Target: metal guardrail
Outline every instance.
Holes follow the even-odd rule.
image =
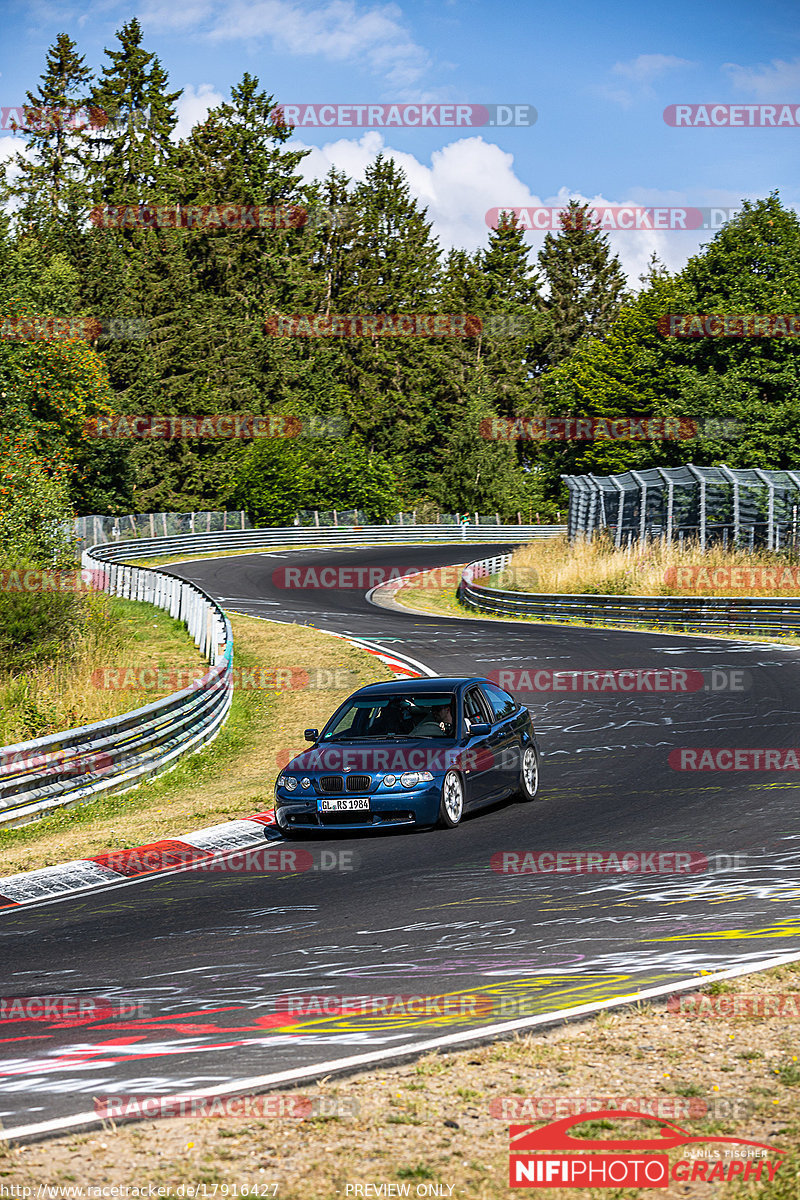
[[[565,526],[474,525],[454,526],[354,526],[337,528],[279,527],[188,535],[169,538],[136,539],[93,546],[82,553],[82,567],[92,571],[96,584],[112,595],[155,604],[183,622],[212,669],[190,687],[115,718],[0,749],[0,827],[26,824],[58,808],[88,801],[96,795],[125,790],[169,768],[178,757],[213,740],[226,718],[232,701],[232,634],[229,621],[220,607],[200,588],[165,571],[129,565],[121,559],[265,546],[337,546],[499,540],[522,542],[565,532]]]
[[[170,538],[132,539],[120,544],[104,544],[101,549],[105,561],[264,547],[275,546],[304,547],[338,547],[369,545],[405,545],[423,542],[473,542],[502,541],[519,543],[566,533],[566,525],[481,525],[451,526],[428,524],[410,526],[358,525],[322,528],[310,527],[265,527],[241,531],[229,530],[223,533],[185,535]]]
[[[231,709],[233,685],[232,666],[233,644],[230,623],[221,608],[200,588],[165,572],[108,562],[106,554],[111,547],[101,546],[83,552],[82,567],[91,570],[95,585],[112,595],[152,603],[183,622],[210,665],[210,670],[190,687],[132,711],[104,721],[0,749],[0,826],[16,826],[38,819],[55,809],[88,801],[97,795],[126,790],[171,767],[179,756],[200,748],[215,737]]]
[[[462,573],[459,596],[463,603],[479,611],[514,617],[525,616],[568,623],[653,627],[660,626],[673,630],[687,629],[717,632],[772,635],[800,633],[800,598],[766,599],[751,597],[699,597],[695,599],[676,596],[626,596],[579,594],[554,594],[511,592],[475,583],[503,570],[512,557],[508,554],[469,563]]]

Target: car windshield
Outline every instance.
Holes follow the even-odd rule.
[[[322,741],[422,738],[442,738],[454,736],[456,707],[454,693],[399,693],[370,698],[356,698],[348,702],[322,737]]]

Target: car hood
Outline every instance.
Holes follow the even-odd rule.
[[[409,771],[445,771],[460,760],[466,751],[451,738],[433,739],[422,738],[405,740],[379,739],[368,742],[351,742],[321,743],[293,758],[284,769],[315,775],[333,772],[398,773]]]

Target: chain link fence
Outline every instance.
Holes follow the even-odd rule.
[[[186,535],[237,532],[253,529],[253,525],[243,510],[218,512],[202,511],[183,513],[168,512],[117,516],[94,515],[75,518],[74,535],[78,554],[90,546],[113,542],[125,542],[136,539],[172,538]],[[437,525],[456,527],[464,525],[499,525],[503,523],[498,513],[431,513],[428,509],[399,512],[384,522],[377,520],[365,510],[300,510],[292,523],[296,527],[332,528],[383,525],[396,526]],[[516,524],[522,526],[522,514],[518,512]]]
[[[608,476],[563,476],[570,491],[568,530],[570,538],[587,537],[606,530],[617,547],[648,539],[674,540],[681,544],[690,539],[698,541],[703,551],[711,545],[778,550],[798,547],[798,513],[800,506],[800,470],[731,469],[723,465],[716,467],[699,467],[690,464],[675,468],[654,468]]]

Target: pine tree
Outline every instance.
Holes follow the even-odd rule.
[[[547,363],[552,366],[568,357],[583,336],[603,339],[619,312],[626,295],[626,280],[618,257],[611,254],[608,239],[594,224],[589,206],[573,200],[561,215],[561,231],[555,236],[548,233],[538,259],[547,290],[541,306],[551,325],[546,340]]]
[[[394,161],[381,155],[366,169],[364,181],[352,188],[352,221],[348,230],[349,249],[341,260],[340,285],[332,311],[351,314],[383,314],[424,313],[434,311],[438,286],[439,249],[425,210],[412,198],[406,178]],[[330,349],[337,357],[337,376],[349,393],[347,420],[372,450],[397,456],[398,469],[417,487],[434,467],[431,451],[436,415],[431,399],[449,356],[447,337],[364,337],[344,339]]]
[[[435,292],[440,248],[431,233],[431,222],[427,220],[427,210],[420,208],[411,196],[407,180],[393,159],[379,155],[366,171],[364,181],[356,186],[353,192],[355,248],[350,258],[350,275],[343,283],[340,301],[345,307],[339,311],[383,313],[423,312]]]
[[[538,276],[529,263],[530,248],[525,242],[524,232],[513,215],[500,221],[497,228],[491,232],[488,247],[480,257],[484,283],[484,317],[485,335],[481,342],[489,375],[495,382],[500,411],[507,416],[514,416],[529,403],[532,381],[543,363],[542,318],[538,311]]]
[[[177,122],[174,106],[183,91],[168,92],[168,77],[156,55],[142,48],[142,28],[134,17],[116,33],[121,49],[104,51],[111,62],[102,69],[103,79],[92,90],[92,105],[108,117],[107,123],[93,139],[95,154],[93,165],[95,203],[121,205],[154,204],[164,199],[173,152],[171,137]]]
[[[60,33],[48,52],[45,71],[36,90],[26,92],[25,123],[17,127],[26,139],[27,154],[18,153],[12,161],[17,176],[5,188],[7,197],[17,202],[16,227],[46,240],[52,248],[72,244],[88,208],[88,190],[84,174],[94,117],[88,106],[91,73],[67,33]]]

